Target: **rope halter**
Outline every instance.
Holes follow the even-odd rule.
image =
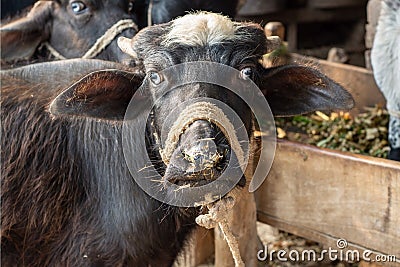
[[[235,127],[229,119],[220,108],[213,104],[208,102],[196,102],[186,107],[180,114],[172,126],[167,136],[164,147],[160,152],[162,159],[165,164],[169,163],[172,155],[177,146],[181,135],[195,120],[207,120],[217,125],[225,136],[228,137],[230,145],[237,157],[241,168],[244,172],[245,158],[246,156],[241,146],[236,133]],[[227,219],[235,204],[241,196],[242,190],[234,187],[226,196],[220,200],[206,205],[208,209],[208,213],[199,215],[195,220],[198,225],[210,229],[219,226],[230,249],[236,267],[244,267],[245,265],[241,257],[238,242],[230,228]]]
[[[103,51],[116,37],[118,35],[127,29],[132,28],[137,31],[139,30],[137,24],[131,19],[124,19],[120,20],[110,27],[103,35],[99,37],[93,45],[81,58],[84,59],[90,59],[95,57]],[[59,52],[47,42],[43,43],[43,44],[56,59],[63,60],[68,59]]]
[[[197,102],[190,105],[183,110],[172,126],[165,141],[164,149],[160,149],[160,154],[164,163],[168,164],[175,149],[179,141],[180,136],[195,120],[207,120],[217,125],[225,136],[228,137],[229,142],[232,149],[235,153],[241,168],[243,168],[245,164],[245,153],[242,148],[238,139],[235,128],[223,111],[214,104],[206,102]]]

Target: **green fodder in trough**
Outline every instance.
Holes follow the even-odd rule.
[[[378,107],[372,108],[365,108],[366,112],[360,114],[353,118],[347,113],[332,113],[328,115],[318,111],[310,115],[304,115],[287,118],[276,118],[276,125],[278,138],[284,138],[293,141],[298,141],[319,147],[332,149],[377,157],[386,158],[389,150],[389,145],[387,140],[389,115],[387,111]]]

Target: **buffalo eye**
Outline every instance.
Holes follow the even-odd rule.
[[[152,71],[148,73],[148,76],[150,80],[154,85],[158,85],[162,82],[162,78],[160,74],[158,72]]]
[[[83,2],[79,1],[73,1],[71,4],[71,8],[74,13],[75,14],[77,15],[82,13],[86,11],[87,7]]]
[[[244,80],[252,79],[253,77],[254,72],[252,68],[250,67],[245,67],[240,70],[240,78]]]

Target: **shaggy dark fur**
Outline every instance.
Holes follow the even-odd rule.
[[[2,238],[1,245],[2,266],[149,266],[169,266],[174,260],[188,234],[194,226],[194,217],[188,212],[181,212],[176,208],[164,205],[146,195],[135,183],[129,173],[122,154],[121,141],[121,123],[110,122],[81,117],[52,119],[46,109],[50,102],[59,91],[40,85],[35,85],[2,76],[2,149],[1,153],[2,163],[2,207]]]

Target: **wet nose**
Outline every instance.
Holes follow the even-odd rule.
[[[230,147],[226,138],[219,128],[214,124],[203,120],[199,120],[192,123],[184,132],[180,137],[179,143],[172,155],[168,165],[164,176],[166,180],[177,184],[182,183],[184,184],[191,181],[200,185],[205,181],[212,181],[218,178],[220,174],[224,171],[229,161],[230,155]]]
[[[192,164],[197,169],[206,169],[215,167],[219,163],[223,157],[219,151],[217,150],[217,146],[214,138],[205,138],[194,142],[194,144],[186,148],[182,151],[185,160]]]
[[[187,171],[195,171],[193,172],[219,167],[217,168],[222,168],[223,163],[226,159],[226,153],[229,149],[229,145],[224,135],[217,126],[207,121],[199,120],[193,123],[184,133],[181,138],[180,150],[183,156],[183,159],[189,167],[188,167]]]

